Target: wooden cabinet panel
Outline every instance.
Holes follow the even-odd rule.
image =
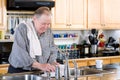
[[[69,66],[70,68],[74,68],[74,66],[73,62],[69,61]]]
[[[52,29],[55,30],[69,30],[73,29],[71,30],[85,29],[86,27],[86,11],[87,13],[86,9],[87,11],[86,5],[86,3],[87,5],[86,0],[55,0],[56,6],[55,4],[55,8],[51,11],[55,14],[53,14],[54,18],[52,21]]]
[[[120,29],[120,4],[119,6],[120,0],[88,0],[88,29],[94,28],[99,29]]]
[[[89,76],[87,80],[101,80],[101,78],[96,76]]]
[[[87,78],[85,77],[80,77],[76,80],[87,80]]]
[[[4,1],[0,0],[0,27],[3,27],[3,2]]]
[[[0,74],[4,74],[8,72],[8,68],[9,64],[3,64],[1,65],[0,66]]]
[[[0,74],[4,74],[8,72],[8,68],[0,68]]]
[[[88,65],[95,65],[95,63],[96,65],[95,60],[89,60],[88,63]]]
[[[103,0],[104,4],[103,7],[104,5],[104,20],[105,28],[108,29],[120,29],[120,0]]]
[[[116,74],[104,74],[102,78],[100,79],[103,80],[116,80]]]
[[[100,29],[102,28],[101,23],[102,25],[101,20],[102,15],[101,8],[101,0],[88,0],[88,27],[89,29],[93,28]]]
[[[119,63],[120,62],[120,58],[112,58],[111,61],[111,63]]]
[[[80,61],[78,59],[77,63],[78,67],[87,66],[87,61],[86,60]]]
[[[88,60],[88,65],[96,65],[96,64],[95,60],[96,62],[95,58],[94,60]],[[110,64],[110,59],[100,59],[103,60],[103,64]]]
[[[2,14],[3,16],[2,9],[2,0],[0,0],[0,26],[2,23]]]
[[[67,24],[67,17],[66,16],[68,11],[67,7],[68,9],[67,5],[68,7],[67,3],[68,5],[67,0],[55,0],[55,8],[52,10],[53,14],[52,28],[53,29],[59,29],[57,30],[62,29],[66,29],[68,27]]]
[[[53,11],[54,11],[54,18],[52,24],[53,22],[52,27],[52,29],[61,30],[75,30],[88,29],[86,28],[90,29],[94,28],[99,29],[120,29],[120,4],[119,6],[120,0],[54,0],[56,1],[56,5]]]
[[[5,28],[6,16],[6,11],[5,13],[6,9],[5,2],[7,0],[0,0],[0,29],[1,29]]]
[[[87,61],[85,60],[76,60],[78,67],[78,68],[83,66],[87,66]],[[69,67],[72,68],[74,67],[74,65],[72,61],[70,59],[69,63]]]
[[[103,64],[110,64],[110,59],[103,59]]]
[[[87,6],[86,0],[70,0],[70,16],[69,14],[70,20],[70,25],[71,23],[70,29],[74,30],[75,29],[86,29],[86,4]]]

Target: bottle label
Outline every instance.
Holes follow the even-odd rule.
[[[89,52],[89,48],[85,48],[85,54],[88,54]]]

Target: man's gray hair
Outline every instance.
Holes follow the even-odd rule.
[[[36,16],[38,19],[42,14],[49,15],[51,14],[50,9],[47,7],[42,7],[38,8],[36,11],[35,9],[34,16]]]

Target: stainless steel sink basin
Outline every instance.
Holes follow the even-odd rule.
[[[36,75],[17,75],[15,76],[4,76],[3,75],[2,80],[47,80],[49,79],[45,77],[41,77]]]
[[[89,75],[96,74],[100,74],[106,72],[103,70],[91,69],[79,69],[78,68],[77,73],[78,76],[83,75]],[[75,74],[75,70],[74,69],[70,69],[70,75],[74,76]]]

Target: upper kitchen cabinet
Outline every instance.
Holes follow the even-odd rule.
[[[6,11],[5,13],[6,9],[5,0],[0,0],[0,30],[3,30],[5,28],[5,24],[6,20],[5,21],[6,17]]]
[[[104,12],[103,10],[104,14],[104,25],[106,29],[120,29],[120,0],[103,0],[104,4],[103,2]]]
[[[88,0],[88,29],[94,28],[99,29],[101,29],[103,27],[102,22],[103,24],[102,19],[103,15],[102,11],[102,7],[101,4],[102,6],[102,1],[100,0]]]
[[[70,27],[70,29],[75,30],[86,29],[87,28],[86,25],[87,20],[86,22],[87,19],[86,17],[87,15],[87,4],[86,0],[69,0],[70,2],[70,8],[69,17],[70,23],[69,21]]]
[[[55,0],[56,5],[55,6],[54,11],[53,9],[54,14],[53,12],[53,19],[54,17],[52,24],[52,29],[55,30],[77,30],[86,29],[86,11],[87,13],[86,7],[87,5],[86,0]]]
[[[64,29],[62,30],[67,29],[69,29],[69,26],[67,25],[68,21],[67,18],[68,14],[67,16],[68,9],[67,5],[68,7],[67,3],[68,5],[67,0],[55,0],[55,7],[56,8],[52,9],[53,18],[52,25],[52,29],[55,30],[59,30]]]
[[[94,28],[99,29],[120,29],[120,0],[88,0],[88,19],[87,17],[88,21],[88,29]]]

